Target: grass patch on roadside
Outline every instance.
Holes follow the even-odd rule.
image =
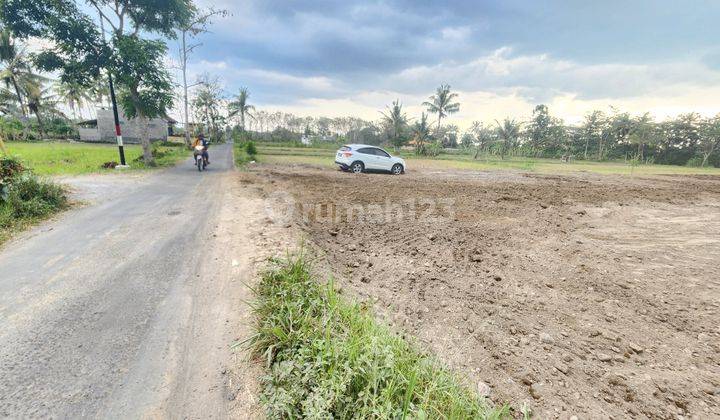
[[[234,155],[235,163],[237,167],[241,167],[250,162],[257,161],[257,149],[254,143],[252,141],[248,142],[235,142],[233,145],[234,151]]]
[[[347,300],[335,290],[332,283],[322,285],[312,278],[307,260],[301,255],[275,262],[275,267],[265,273],[255,291],[257,300],[253,305],[256,332],[248,342],[255,355],[267,361],[268,373],[263,379],[262,399],[269,418],[335,418],[339,419],[362,418],[443,418],[454,419],[477,418],[509,418],[509,408],[494,408],[459,382],[454,375],[377,321],[365,307]]]
[[[65,190],[59,185],[38,177],[22,166],[19,160],[3,156],[0,160],[0,245],[14,234],[47,217],[68,207],[68,200]]]
[[[104,172],[111,172],[115,170],[100,168],[103,163],[112,161],[119,162],[118,149],[116,145],[108,144],[93,144],[58,142],[24,143],[13,142],[6,144],[9,155],[17,156],[38,175],[74,175]],[[156,143],[154,146],[157,165],[152,168],[172,166],[180,160],[188,157],[189,153],[182,144],[170,143]],[[136,160],[142,156],[142,148],[138,145],[126,145],[124,148],[127,161],[131,168],[141,170],[150,169],[143,163]]]

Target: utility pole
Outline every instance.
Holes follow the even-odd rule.
[[[122,137],[116,98],[112,76],[110,71],[108,71],[109,86],[111,103],[112,105],[114,119],[116,138],[119,152],[120,164],[115,168],[127,168],[126,159],[125,159],[123,139]],[[102,15],[100,15],[100,25],[103,38],[103,42],[106,42],[103,19]]]

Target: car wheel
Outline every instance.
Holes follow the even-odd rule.
[[[403,170],[403,168],[401,164],[396,164],[392,167],[391,171],[394,175],[398,175],[402,174]]]
[[[364,168],[364,166],[362,162],[353,162],[351,166],[351,171],[354,173],[359,173],[363,172]]]

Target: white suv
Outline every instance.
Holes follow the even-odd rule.
[[[403,174],[406,168],[405,161],[401,158],[392,156],[384,150],[376,146],[359,144],[349,144],[342,147],[336,152],[335,163],[339,165],[341,170],[357,173],[375,171],[389,172],[396,175]]]

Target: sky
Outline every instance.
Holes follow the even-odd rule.
[[[461,110],[449,120],[465,128],[475,119],[488,122],[506,117],[527,119],[536,104],[548,104],[551,113],[573,124],[592,109],[610,111],[610,106],[636,114],[650,111],[658,120],[694,110],[708,116],[720,111],[720,1],[619,0],[542,1],[538,0],[458,1],[403,0],[383,1],[195,0],[200,7],[226,8],[231,14],[215,20],[210,33],[198,37],[203,44],[191,57],[190,71],[193,78],[204,72],[220,78],[229,97],[242,86],[249,87],[251,103],[261,109],[290,111],[299,115],[352,116],[373,120],[394,100],[399,98],[412,118],[419,118],[423,102],[441,84],[449,84],[460,96]],[[178,49],[170,40],[170,52]]]

